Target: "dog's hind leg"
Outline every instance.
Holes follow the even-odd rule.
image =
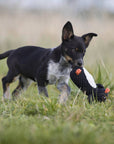
[[[3,98],[5,99],[9,99],[10,100],[11,99],[10,94],[9,86],[11,82],[12,83],[18,75],[18,73],[16,72],[9,71],[7,75],[4,77],[2,79],[3,93]]]
[[[21,90],[26,90],[30,85],[32,82],[33,81],[21,75],[19,78],[19,82],[17,87],[16,88],[12,93],[13,99],[14,99],[19,96],[19,94],[23,91]]]

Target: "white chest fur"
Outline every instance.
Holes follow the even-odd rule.
[[[48,72],[47,79],[48,79],[50,84],[54,84],[58,81],[59,81],[63,82],[68,83],[69,77],[70,79],[70,74],[71,68],[67,63],[66,65],[65,59],[64,61],[62,57],[59,63],[55,63],[55,62],[51,60],[49,63],[48,68]]]

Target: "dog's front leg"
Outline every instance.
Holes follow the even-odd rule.
[[[39,94],[46,95],[44,96],[48,97],[48,93],[46,87],[40,86],[38,86],[38,87]]]
[[[64,83],[58,83],[57,87],[60,92],[61,92],[59,98],[59,103],[61,104],[65,103],[68,99],[68,97],[70,94],[70,86],[69,88],[68,84]]]
[[[45,72],[46,70],[44,69],[43,72],[41,68],[39,70],[37,74],[36,80],[37,80],[38,92],[39,92],[39,94],[44,95],[45,96],[48,97],[48,93],[46,88],[46,85],[47,85],[46,83],[48,82],[45,80],[46,79]],[[44,72],[44,73],[43,73]]]

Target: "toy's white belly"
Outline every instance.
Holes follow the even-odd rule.
[[[83,67],[85,75],[90,85],[94,88],[98,87],[97,86],[91,74],[84,68]]]

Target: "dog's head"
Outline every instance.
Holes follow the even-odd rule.
[[[88,46],[90,42],[93,37],[93,36],[97,36],[97,34],[93,33],[84,34],[84,35],[80,37],[75,35],[74,34],[72,24],[69,22],[67,22],[64,26],[62,32],[62,55],[65,57],[66,61],[72,65],[72,67],[77,66],[83,66],[83,58],[85,54],[86,50],[86,49]]]

